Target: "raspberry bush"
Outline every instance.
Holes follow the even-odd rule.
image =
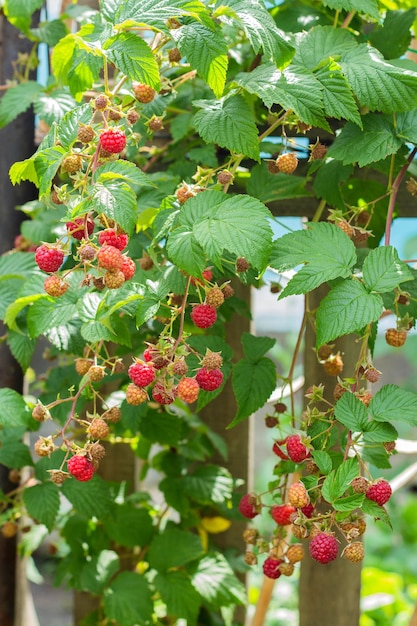
[[[272,579],[290,575],[307,552],[322,565],[342,556],[355,563],[363,560],[361,537],[368,517],[390,523],[386,507],[393,490],[378,473],[389,468],[397,437],[396,421],[417,426],[417,395],[391,383],[372,390],[380,375],[372,360],[377,340],[401,350],[417,316],[417,280],[412,260],[402,259],[390,239],[400,191],[415,204],[417,136],[417,64],[405,56],[411,40],[416,11],[399,2],[397,10],[379,11],[376,2],[368,0],[359,14],[351,1],[299,3],[300,21],[289,18],[290,0],[269,10],[263,0],[227,0],[223,3],[101,0],[99,11],[68,8],[78,29],[67,30],[67,16],[44,28],[30,29],[32,3],[5,2],[6,17],[36,44],[51,45],[52,75],[47,87],[28,79],[30,67],[16,63],[15,81],[4,86],[0,104],[0,126],[14,123],[19,113],[33,106],[45,132],[35,154],[11,167],[11,184],[31,181],[39,191],[38,201],[19,208],[27,215],[13,249],[0,258],[0,314],[6,329],[4,340],[26,373],[39,340],[47,341],[51,368],[24,396],[9,388],[0,389],[0,462],[15,471],[28,466],[32,477],[0,500],[0,524],[8,530],[24,515],[51,531],[58,529],[67,545],[59,569],[67,584],[98,596],[100,622],[131,626],[137,623],[216,623],[247,598],[228,557],[216,548],[212,529],[247,520],[245,561]],[[212,460],[228,454],[221,434],[212,431],[201,416],[202,409],[220,394],[232,388],[237,407],[229,422],[232,428],[263,407],[280,384],[289,398],[278,400],[264,421],[270,432],[274,474],[262,494],[248,493],[228,470]],[[237,359],[226,341],[224,327],[236,315],[249,315],[234,288],[240,283],[255,289],[268,283],[278,299],[304,294],[305,310],[289,371],[282,378],[270,356],[276,340],[242,333],[243,358]],[[159,498],[100,477],[107,449],[117,441],[129,445],[141,464],[143,479],[150,468],[160,473]],[[305,407],[295,409],[293,387],[295,367],[307,324],[315,330],[317,363],[335,382],[327,389],[319,379],[305,393]],[[305,201],[307,221],[303,229],[275,237],[275,218],[283,202]],[[346,367],[336,340],[353,333],[354,369]],[[310,295],[323,284],[329,288],[318,307],[311,306]],[[393,322],[382,338],[377,332],[379,320],[390,314]],[[26,445],[24,430],[40,432],[33,451]],[[255,526],[261,517],[268,519],[270,534],[261,537]],[[72,504],[72,513],[63,516],[62,495]]]

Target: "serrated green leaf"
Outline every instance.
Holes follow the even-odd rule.
[[[39,523],[43,524],[51,531],[54,525],[59,510],[60,502],[58,489],[56,485],[50,482],[27,488],[23,491],[23,501],[29,515]]]
[[[35,184],[38,188],[39,184],[38,177],[34,165],[34,159],[35,158],[31,157],[23,161],[18,161],[14,163],[11,167],[9,171],[9,176],[12,183],[14,185],[18,184],[24,180],[27,180]]]
[[[410,30],[416,17],[415,9],[411,8],[407,10],[387,10],[383,25],[376,28],[370,33],[369,42],[381,52],[386,59],[391,59],[398,58],[406,53],[411,41],[411,34]]]
[[[338,228],[334,225],[329,223],[315,223],[310,225],[309,229],[290,233],[276,240],[273,244],[269,265],[281,272],[305,263],[305,264],[288,283],[279,298],[289,295],[306,293],[317,287],[324,282],[339,277],[345,278],[351,274],[351,269],[356,260],[356,252],[352,241]]]
[[[398,137],[404,140],[412,143],[417,144],[417,109],[412,111],[398,114],[396,120],[396,132]]]
[[[259,162],[259,153],[258,132],[253,113],[246,101],[241,95],[233,94],[218,100],[202,100],[194,101],[193,105],[201,109],[194,116],[193,120],[196,130],[205,142],[214,143],[235,153],[242,154]]]
[[[25,252],[13,251],[13,252],[0,256],[0,279],[19,278],[27,278],[28,274],[38,268],[34,260],[34,256]]]
[[[33,463],[29,448],[27,445],[11,436],[9,437],[4,437],[1,442],[0,451],[0,463],[9,468],[20,469],[26,466],[32,466]]]
[[[246,359],[250,362],[256,363],[262,357],[270,350],[274,347],[275,343],[276,343],[274,338],[268,337],[255,336],[249,333],[243,333],[241,339]]]
[[[342,73],[339,64],[332,60],[325,66],[320,68],[315,74],[315,76],[322,86],[322,95],[326,116],[338,119],[346,119],[362,127],[362,121],[351,87]]]
[[[55,146],[53,147],[44,149],[36,154],[34,161],[34,165],[39,183],[39,196],[41,196],[50,193],[52,182],[66,154],[66,150],[61,146]]]
[[[370,16],[378,21],[380,20],[380,15],[378,5],[376,0],[323,0],[323,4],[328,7],[337,10],[352,11],[356,11]]]
[[[245,604],[247,600],[245,587],[236,577],[226,558],[221,553],[209,553],[202,559],[197,562],[190,570],[193,585],[208,605],[216,609],[227,606]]]
[[[122,32],[107,40],[103,47],[107,52],[108,59],[124,74],[131,79],[148,85],[158,91],[160,88],[160,82],[159,67],[151,48],[138,34]]]
[[[327,129],[329,127],[324,115],[324,106],[322,94],[322,86],[311,71],[299,65],[291,65],[282,72],[272,64],[262,64],[249,73],[241,73],[235,78],[238,84],[251,93],[258,95],[269,109],[275,104],[279,104],[286,109],[291,109],[306,123]]]
[[[355,49],[343,56],[340,65],[360,104],[372,111],[379,111],[383,113],[401,112],[413,109],[417,103],[417,72],[412,72],[393,65],[385,61],[379,51],[365,44],[361,44]]]
[[[335,403],[335,418],[347,428],[352,431],[359,432],[366,429],[368,422],[368,411],[364,404],[352,393],[344,393],[340,399]]]
[[[356,163],[361,167],[377,161],[383,160],[389,155],[397,152],[403,143],[396,135],[391,116],[367,114],[363,119],[363,131],[355,124],[347,123],[328,150],[328,155],[341,161],[344,165]]]
[[[306,183],[306,179],[300,176],[283,174],[284,173],[273,174],[269,172],[265,164],[260,164],[251,169],[251,175],[246,187],[246,190],[248,194],[266,204],[280,200],[311,196],[310,192],[305,189]]]
[[[178,618],[182,618],[188,622],[195,624],[201,600],[199,595],[191,583],[189,575],[183,571],[173,571],[162,574],[158,573],[154,580],[155,586],[160,595],[162,600],[166,606],[168,615],[174,615]]]
[[[152,622],[153,607],[152,592],[145,577],[139,574],[132,572],[121,572],[104,591],[103,597],[104,611],[107,618],[121,626],[131,626],[137,624],[147,624]]]
[[[44,296],[33,303],[29,310],[27,320],[29,333],[33,339],[45,333],[48,330],[65,324],[71,320],[76,313],[76,299],[72,293],[66,294],[59,298],[53,298],[50,296]]]
[[[97,213],[104,213],[107,217],[116,221],[126,233],[130,235],[134,231],[136,220],[137,210],[136,195],[127,183],[109,180],[104,183],[95,183],[92,189],[93,202]]]
[[[83,591],[87,591],[93,594],[101,594],[105,586],[114,575],[116,574],[120,567],[120,559],[116,552],[112,550],[103,550],[96,556],[92,556],[84,565],[80,573],[80,586]]]
[[[30,30],[31,34],[42,42],[46,43],[52,49],[68,32],[65,23],[60,19],[54,19],[46,22],[41,22],[37,28],[33,28]]]
[[[339,161],[331,158],[327,158],[324,163],[322,163],[315,176],[313,184],[314,191],[319,198],[325,199],[328,204],[344,211],[345,206],[345,202],[339,185],[349,178],[353,172],[353,165],[344,165]]]
[[[206,266],[206,257],[203,249],[197,241],[192,230],[185,226],[181,226],[172,231],[169,237],[167,247],[168,253],[173,262],[181,269],[193,276],[199,276]]]
[[[372,416],[376,421],[381,422],[403,421],[413,425],[417,425],[417,395],[392,384],[386,384],[373,397],[369,406],[369,410]]]
[[[230,499],[232,495],[233,485],[233,479],[230,473],[227,469],[213,465],[207,464],[199,467],[192,473],[188,474],[182,478],[183,490],[186,495],[197,502],[209,505],[210,502],[220,504]]]
[[[336,285],[322,301],[317,312],[317,348],[343,335],[354,332],[379,319],[383,309],[383,303],[381,297],[376,294],[369,294],[361,282],[349,280]]]
[[[141,187],[154,187],[156,186],[149,176],[142,172],[135,163],[120,159],[119,160],[107,162],[97,168],[95,175],[95,181],[104,183],[110,180],[122,180],[129,184]]]
[[[113,500],[108,486],[106,482],[102,480],[99,476],[95,475],[89,482],[80,482],[76,480],[68,480],[64,482],[61,488],[64,495],[70,502],[77,511],[86,517],[95,517],[99,518],[104,517],[109,513],[113,504]]]
[[[321,472],[325,475],[329,474],[332,470],[332,460],[330,454],[323,450],[313,450],[311,453],[315,463],[319,468]]]
[[[373,421],[369,423],[364,431],[363,436],[365,443],[382,443],[387,442],[394,441],[398,438],[398,433],[396,429],[388,422],[377,422]]]
[[[166,572],[171,569],[180,567],[201,557],[204,552],[200,537],[176,528],[169,528],[154,537],[149,547],[148,558],[150,566],[160,572]]]
[[[152,413],[144,420],[142,422],[140,427],[141,435],[153,443],[157,442],[163,445],[177,446],[181,438],[183,425],[182,420],[177,416],[169,414]]]
[[[232,381],[234,391],[238,407],[237,413],[228,428],[233,427],[248,417],[266,403],[276,386],[276,370],[275,365],[269,358],[263,357],[254,363],[246,359],[241,360],[234,366]]]
[[[91,106],[88,104],[84,104],[73,108],[65,114],[58,125],[57,132],[60,142],[64,148],[69,148],[76,139],[80,124],[88,124],[91,120]]]
[[[61,39],[53,50],[51,59],[52,69],[53,73],[59,84],[68,85],[73,96],[79,101],[85,91],[91,87],[98,78],[99,73],[103,66],[103,52],[96,46],[88,44],[85,35],[92,32],[94,28],[93,24],[88,24],[75,34],[72,33]]]
[[[312,71],[318,68],[321,62],[330,58],[336,59],[357,47],[357,43],[353,35],[346,29],[338,29],[328,25],[324,26],[318,25],[308,30],[297,34],[297,51],[292,62],[296,64],[301,64]]]
[[[337,470],[333,470],[324,480],[322,488],[322,495],[325,500],[333,505],[335,501],[342,497],[349,486],[351,481],[358,475],[358,462],[357,458],[349,458],[341,463]]]
[[[149,543],[154,532],[152,518],[147,510],[137,508],[127,503],[115,506],[110,515],[105,522],[106,531],[111,539],[121,546],[126,546],[132,548],[136,546],[144,546]]]
[[[198,0],[127,0],[119,5],[119,9],[113,18],[114,23],[126,22],[129,24],[144,24],[152,26],[163,31],[169,32],[166,22],[171,18],[178,18],[184,16],[194,17],[196,19],[201,19],[207,14],[207,10],[203,3]]]
[[[353,511],[356,509],[360,508],[363,501],[365,497],[364,494],[354,494],[349,496],[335,500],[332,504],[333,508],[337,511],[345,511],[343,512]]]
[[[289,62],[292,57],[294,50],[285,33],[277,27],[274,20],[266,9],[263,3],[258,0],[226,0],[223,4],[231,8],[235,16],[239,19],[256,54],[262,49],[266,58],[274,61],[277,66],[283,67]]]
[[[362,504],[362,509],[365,514],[370,515],[376,520],[382,522],[392,528],[392,524],[385,508],[380,506],[375,502],[365,498]]]
[[[399,259],[397,250],[392,246],[383,246],[372,250],[365,259],[362,270],[365,284],[368,290],[371,291],[382,293],[391,291],[402,283],[406,281],[412,280],[413,276],[407,264],[406,264]]]
[[[45,123],[51,126],[55,123],[59,123],[67,113],[73,109],[76,105],[74,98],[66,92],[57,90],[51,93],[42,93],[37,99],[34,104],[34,111]]]
[[[16,320],[18,315],[26,306],[30,305],[40,298],[44,297],[44,294],[34,294],[19,298],[8,306],[4,318],[4,322],[8,327],[16,332],[22,332],[17,325]]]
[[[30,417],[30,412],[22,396],[14,390],[5,387],[0,390],[0,425],[14,428],[15,427],[26,426]]]
[[[191,22],[173,31],[173,36],[182,55],[185,56],[188,62],[207,83],[214,93],[217,98],[221,97],[224,89],[228,64],[228,58],[227,54],[228,50],[226,41],[220,29],[209,28],[198,22]]]
[[[36,346],[36,341],[26,335],[9,330],[7,336],[7,343],[13,356],[18,362],[24,373],[30,365]]]
[[[33,81],[27,81],[8,88],[0,100],[0,128],[3,128],[31,106],[41,92],[43,87],[38,83]]]
[[[16,27],[26,33],[28,33],[32,18],[32,14],[43,6],[43,0],[4,0],[4,12],[10,22]]]

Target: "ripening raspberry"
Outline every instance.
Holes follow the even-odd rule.
[[[185,402],[190,404],[196,401],[198,397],[200,389],[199,384],[195,378],[185,377],[178,382],[177,388],[177,397]]]
[[[301,508],[306,506],[309,504],[310,500],[308,493],[302,481],[291,484],[288,490],[288,500],[291,505],[297,508]]]
[[[64,259],[64,252],[56,247],[52,247],[47,244],[43,244],[38,247],[35,253],[35,261],[40,269],[48,273],[53,273],[57,271],[60,267]]]
[[[53,274],[45,278],[44,285],[44,289],[47,294],[55,297],[59,297],[63,295],[67,291],[69,284],[58,276]]]
[[[132,258],[131,258],[127,256],[123,256],[123,261],[120,270],[123,273],[125,281],[130,280],[134,275],[136,271],[136,265]]]
[[[97,259],[99,267],[112,271],[120,270],[123,263],[123,258],[121,252],[118,248],[108,245],[104,245],[97,253]]]
[[[248,519],[252,519],[257,516],[260,512],[261,508],[255,496],[251,494],[245,494],[241,499],[238,507],[239,511],[244,517]]]
[[[121,152],[125,148],[126,144],[126,136],[124,132],[117,128],[110,128],[101,133],[100,138],[100,143],[102,148],[107,152],[111,154],[116,154]]]
[[[161,382],[156,382],[152,390],[152,396],[155,401],[162,405],[168,405],[174,402],[176,395],[176,387],[167,387]]]

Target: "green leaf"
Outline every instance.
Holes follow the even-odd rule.
[[[169,256],[174,263],[188,274],[194,276],[200,276],[206,265],[206,257],[203,249],[196,240],[192,229],[186,226],[181,226],[178,228],[173,229],[169,236],[168,241],[167,248]]]
[[[76,139],[80,124],[88,124],[91,120],[91,107],[88,103],[74,108],[65,114],[58,125],[57,131],[61,145],[68,149]]]
[[[276,386],[276,371],[275,364],[269,359],[264,357],[255,362],[246,359],[242,359],[234,366],[233,373],[232,384],[238,407],[237,413],[228,428],[233,427],[248,417],[267,402]]]
[[[251,175],[246,187],[247,193],[266,204],[274,201],[311,196],[310,192],[305,189],[306,183],[306,179],[300,176],[283,174],[284,173],[273,174],[269,172],[265,164],[257,164],[251,171]]]
[[[66,150],[61,146],[56,146],[44,149],[36,154],[34,161],[34,165],[39,183],[39,193],[40,197],[45,194],[49,194],[53,180],[66,154]]]
[[[80,587],[85,591],[98,595],[102,593],[104,588],[109,581],[118,571],[120,567],[120,559],[116,552],[112,550],[103,550],[96,556],[92,556],[90,560],[85,564],[80,573]]]
[[[241,73],[235,78],[238,84],[251,93],[259,96],[269,109],[276,103],[287,109],[292,109],[305,123],[328,129],[329,127],[324,115],[324,106],[322,94],[322,86],[310,70],[298,65],[291,65],[282,72],[272,64],[265,64],[259,66],[249,73]]]
[[[118,624],[118,626],[132,626],[136,624],[147,624],[152,622],[153,607],[152,592],[145,577],[139,574],[132,572],[121,572],[104,591],[103,601],[105,614],[108,619]]]
[[[255,363],[261,359],[266,353],[274,347],[276,342],[274,338],[268,337],[255,336],[249,333],[243,333],[241,339],[244,351],[246,358],[249,362]]]
[[[197,131],[204,141],[208,143],[214,143],[235,153],[242,154],[257,161],[260,159],[257,127],[252,110],[241,95],[232,94],[218,100],[202,100],[194,101],[193,105],[201,109],[194,116],[194,124]]]
[[[32,17],[32,14],[37,10],[41,8],[43,4],[43,0],[4,0],[4,12],[10,22],[19,29],[26,33],[28,32]]]
[[[321,450],[313,450],[311,454],[316,464],[319,468],[321,472],[325,475],[329,474],[332,470],[332,461],[331,457],[328,452]]]
[[[36,171],[34,165],[34,159],[35,158],[31,157],[23,161],[18,161],[14,163],[11,167],[9,171],[9,176],[12,183],[14,185],[18,184],[24,180],[27,180],[39,187],[39,183]]]
[[[230,499],[232,495],[233,485],[233,478],[227,469],[213,465],[207,464],[199,467],[192,473],[188,474],[182,478],[182,482],[184,493],[195,501],[208,505],[211,503],[221,504]]]
[[[345,202],[340,189],[340,184],[349,178],[353,172],[353,165],[344,165],[339,161],[328,157],[320,166],[314,179],[313,186],[315,192],[318,197],[325,199],[328,204],[342,210],[345,210]]]
[[[154,187],[156,186],[149,176],[142,172],[135,163],[119,159],[119,160],[107,162],[97,168],[95,175],[95,180],[100,183],[104,184],[108,181],[113,180],[121,180],[133,186],[143,187],[148,186]]]
[[[417,101],[417,72],[412,72],[393,65],[385,61],[379,51],[366,44],[361,44],[355,49],[350,51],[342,57],[341,64],[342,69],[358,100],[360,105],[366,107],[372,111],[379,111],[383,113],[389,113],[406,111],[416,107]]]
[[[356,509],[360,508],[365,497],[364,494],[354,494],[349,496],[335,500],[332,504],[333,508],[337,511],[345,511],[343,512],[353,511]]]
[[[0,389],[0,426],[15,427],[26,426],[30,417],[29,409],[21,395],[13,390],[5,387]]]
[[[332,471],[324,480],[322,488],[322,494],[324,499],[331,504],[332,504],[342,496],[348,488],[351,482],[358,474],[358,461],[356,457],[342,461],[341,465],[335,470]]]
[[[343,335],[354,332],[379,319],[383,309],[383,303],[381,297],[376,294],[369,294],[360,282],[352,280],[347,280],[335,286],[321,302],[317,314],[317,348]]]
[[[9,330],[7,336],[7,343],[13,356],[18,362],[24,373],[30,366],[37,342],[28,336]]]
[[[324,282],[339,277],[348,277],[351,273],[351,269],[356,260],[356,254],[354,244],[339,228],[331,223],[311,223],[308,230],[296,231],[283,236],[274,242],[269,265],[281,272],[297,266],[303,263],[305,264],[288,283],[279,298],[289,295],[306,293],[317,287]]]
[[[11,436],[9,437],[4,437],[1,443],[0,452],[0,463],[6,467],[18,469],[28,466],[32,466],[33,463],[29,448],[27,445]]]
[[[27,511],[30,516],[39,523],[43,524],[51,531],[54,525],[59,509],[60,503],[59,492],[57,486],[50,482],[27,488],[23,491],[23,501]]]
[[[113,501],[108,486],[99,476],[95,475],[89,482],[80,482],[76,480],[68,480],[64,482],[61,488],[64,496],[68,499],[75,509],[84,516],[101,518],[107,515],[112,507]]]
[[[37,99],[34,104],[34,111],[45,123],[51,126],[55,123],[59,123],[67,113],[73,109],[76,105],[74,98],[65,91],[57,90],[51,93],[42,93]]]
[[[275,22],[266,9],[263,3],[258,0],[227,0],[221,4],[231,7],[233,13],[239,20],[256,54],[263,49],[265,57],[272,60],[280,67],[285,66],[290,60],[293,54],[294,49],[289,42],[285,33],[276,26]]]
[[[337,119],[346,119],[362,127],[362,122],[352,90],[347,80],[341,71],[339,64],[331,59],[326,66],[320,68],[315,74],[316,79],[321,83],[323,89],[322,94],[326,116]]]
[[[335,403],[335,418],[347,428],[352,431],[359,432],[366,429],[368,422],[368,412],[366,406],[352,393],[344,393],[340,399]]]
[[[415,9],[411,8],[405,11],[403,10],[387,10],[383,25],[376,28],[370,33],[369,40],[371,44],[381,52],[386,59],[391,59],[398,58],[406,53],[411,41],[411,34],[410,30],[415,19]]]
[[[174,415],[167,413],[163,413],[151,412],[142,422],[140,426],[140,432],[146,439],[152,442],[156,442],[163,445],[177,446],[181,438],[183,430],[183,424],[181,419]]]
[[[369,291],[382,293],[391,291],[402,283],[413,279],[413,275],[407,264],[406,264],[399,259],[397,250],[392,246],[382,246],[371,250],[365,259],[362,270],[365,285]]]
[[[398,433],[396,429],[388,422],[377,422],[373,421],[369,423],[364,431],[363,438],[366,443],[382,443],[391,441],[395,441],[398,437]]]
[[[42,22],[40,23],[38,28],[33,28],[30,30],[31,34],[42,42],[46,43],[52,49],[68,32],[67,27],[61,19],[53,19],[53,20]]]
[[[111,511],[111,515],[106,519],[105,524],[106,531],[110,538],[119,545],[132,548],[136,546],[144,546],[148,544],[153,534],[153,523],[149,512],[144,509],[139,509],[127,503],[126,504],[118,505]]]
[[[0,128],[2,128],[14,120],[22,113],[28,109],[36,99],[42,90],[42,86],[38,83],[33,81],[26,81],[15,86],[9,87],[0,99]]]
[[[204,552],[200,537],[176,528],[170,528],[162,532],[153,539],[149,547],[148,558],[150,566],[160,572],[166,572],[171,569],[181,567],[188,563],[201,557]]]
[[[129,185],[123,182],[109,180],[104,183],[95,183],[92,189],[93,201],[95,209],[98,213],[103,213],[109,218],[115,220],[128,235],[131,235],[135,227],[136,221],[137,209],[136,196]]]
[[[22,332],[17,325],[16,320],[18,315],[26,306],[30,305],[38,299],[44,297],[44,294],[34,294],[18,298],[12,303],[8,306],[4,318],[4,323],[11,329],[17,332]]]
[[[226,606],[245,604],[247,600],[245,587],[236,577],[226,558],[221,554],[217,552],[215,553],[209,553],[189,569],[192,579],[192,583],[207,604],[215,609],[219,609]]]
[[[398,151],[403,142],[396,136],[391,116],[367,114],[363,119],[363,131],[355,124],[347,123],[337,137],[328,151],[329,156],[340,160],[344,165],[356,163],[361,167],[377,161],[383,160],[388,156]]]
[[[368,15],[378,21],[380,20],[380,15],[378,5],[376,0],[323,0],[323,4],[331,9],[357,12]]]
[[[396,121],[396,130],[397,136],[404,140],[412,143],[417,144],[417,109],[412,111],[398,114]]]
[[[91,88],[94,83],[99,77],[99,73],[103,66],[103,52],[96,46],[90,45],[85,38],[86,35],[91,34],[95,27],[91,24],[87,24],[74,34],[69,34],[58,42],[53,50],[51,60],[53,74],[59,84],[68,85],[73,96],[79,100],[87,89]]]
[[[379,506],[377,503],[366,498],[362,502],[362,509],[364,513],[371,516],[376,520],[380,521],[392,528],[391,522],[389,517],[384,507]]]
[[[0,256],[0,279],[6,278],[7,279],[12,277],[27,278],[28,274],[37,268],[33,255],[23,252],[15,251],[10,253]]]
[[[54,327],[58,327],[67,323],[76,316],[76,311],[77,293],[68,293],[63,296],[58,298],[53,298],[50,296],[44,296],[33,303],[29,310],[27,319],[29,332],[32,338],[38,337]]]
[[[227,54],[228,50],[226,41],[220,29],[209,28],[198,22],[191,22],[172,32],[172,33],[179,49],[190,65],[197,70],[198,74],[205,80],[218,99],[223,93],[228,65],[228,58]]]
[[[131,79],[148,85],[159,92],[160,84],[159,66],[151,49],[147,43],[138,35],[131,33],[122,32],[109,39],[108,39],[103,47],[107,52],[108,59],[124,74]]]
[[[154,580],[155,587],[160,594],[162,600],[166,606],[167,613],[178,618],[182,618],[189,623],[196,623],[197,616],[201,600],[200,596],[192,585],[189,575],[183,571],[173,571],[162,574],[158,573]]]
[[[350,51],[357,48],[357,43],[353,35],[346,29],[335,28],[332,26],[318,26],[297,34],[297,51],[293,60],[294,64],[302,64],[308,69],[312,71],[316,70],[321,63],[330,57],[336,59]]]
[[[392,384],[388,384],[383,386],[373,397],[369,406],[369,410],[372,416],[376,421],[381,422],[403,421],[414,426],[417,425],[417,395]]]
[[[127,0],[118,5],[118,9],[113,19],[115,24],[126,22],[130,25],[136,24],[152,26],[163,31],[169,32],[166,23],[170,18],[179,18],[183,16],[188,16],[193,17],[198,20],[207,14],[207,10],[203,3],[198,0]]]

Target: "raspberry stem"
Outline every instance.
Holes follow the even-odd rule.
[[[390,245],[391,227],[392,227],[393,215],[397,196],[400,184],[402,181],[410,165],[414,158],[417,153],[417,147],[415,147],[410,153],[405,164],[402,167],[395,179],[392,185],[389,204],[387,214],[385,232],[385,239],[384,243],[386,246]]]

